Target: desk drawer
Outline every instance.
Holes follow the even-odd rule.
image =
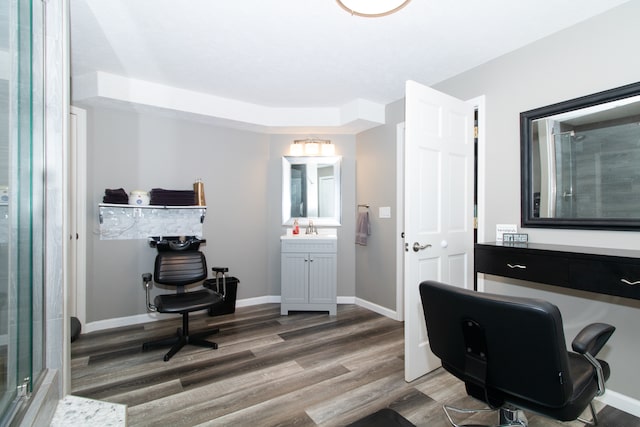
[[[620,262],[594,261],[579,259],[581,260],[572,260],[570,268],[570,275],[571,287],[601,293],[637,299],[640,299],[640,265]]]
[[[532,254],[520,249],[511,250],[508,248],[500,247],[490,249],[476,248],[475,255],[475,268],[477,272],[541,283],[565,286],[569,284],[569,274],[568,259],[563,257]]]

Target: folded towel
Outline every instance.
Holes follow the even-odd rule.
[[[150,193],[150,205],[179,206],[189,206],[196,205],[195,191],[191,190],[169,190],[158,188],[153,188]]]
[[[356,238],[355,243],[359,245],[366,246],[367,244],[368,237],[371,233],[369,218],[369,212],[359,212],[357,220],[356,231]]]
[[[122,187],[118,189],[105,189],[105,195],[103,198],[103,203],[116,204],[128,204],[128,195]]]

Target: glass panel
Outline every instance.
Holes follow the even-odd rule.
[[[8,423],[19,403],[22,392],[31,392],[32,385],[43,370],[44,333],[43,314],[43,251],[44,137],[43,6],[40,1],[18,0],[0,0],[0,129],[0,424]]]
[[[10,365],[14,364],[9,358],[8,346],[9,340],[9,255],[8,247],[10,230],[9,219],[9,193],[8,189],[9,177],[9,145],[10,131],[9,127],[10,97],[10,84],[9,80],[11,51],[10,50],[10,35],[11,27],[9,18],[11,5],[9,0],[0,0],[0,394],[0,414],[4,413],[11,401],[15,393],[15,369]]]

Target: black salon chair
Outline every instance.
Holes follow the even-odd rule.
[[[575,420],[590,406],[593,424],[598,422],[592,402],[593,398],[604,393],[610,370],[608,363],[594,358],[616,329],[611,325],[596,323],[586,326],[572,342],[572,352],[567,351],[560,312],[556,306],[548,302],[536,299],[504,296],[471,291],[432,281],[424,281],[419,287],[430,347],[433,353],[441,359],[443,368],[464,382],[469,395],[486,403],[492,409],[499,409],[501,425],[527,426],[523,410],[528,410],[561,421]],[[451,412],[466,412],[446,405],[445,412],[451,424],[456,426]]]
[[[143,281],[146,291],[147,310],[163,313],[178,313],[182,315],[182,328],[178,328],[176,336],[143,344],[143,351],[160,346],[172,346],[168,353],[163,357],[166,362],[181,349],[184,345],[189,344],[217,349],[217,343],[208,341],[202,338],[218,332],[217,328],[194,334],[189,333],[189,313],[212,308],[222,303],[223,297],[218,293],[210,289],[205,288],[186,292],[185,286],[199,282],[207,278],[207,268],[205,256],[201,251],[175,251],[159,252],[156,257],[153,277],[155,282],[159,284],[176,287],[176,293],[157,295],[154,299],[154,303],[150,304],[150,289],[152,285],[152,273],[146,273],[142,275]]]

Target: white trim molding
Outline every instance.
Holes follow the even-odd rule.
[[[317,108],[286,108],[265,106],[179,88],[99,71],[74,78],[72,82],[74,104],[107,104],[112,106],[154,109],[158,111],[169,111],[184,118],[212,122],[217,125],[244,129],[264,133],[309,133],[311,129],[321,130],[325,133],[335,133],[356,134],[385,123],[385,105],[364,99],[355,99],[343,105]]]

